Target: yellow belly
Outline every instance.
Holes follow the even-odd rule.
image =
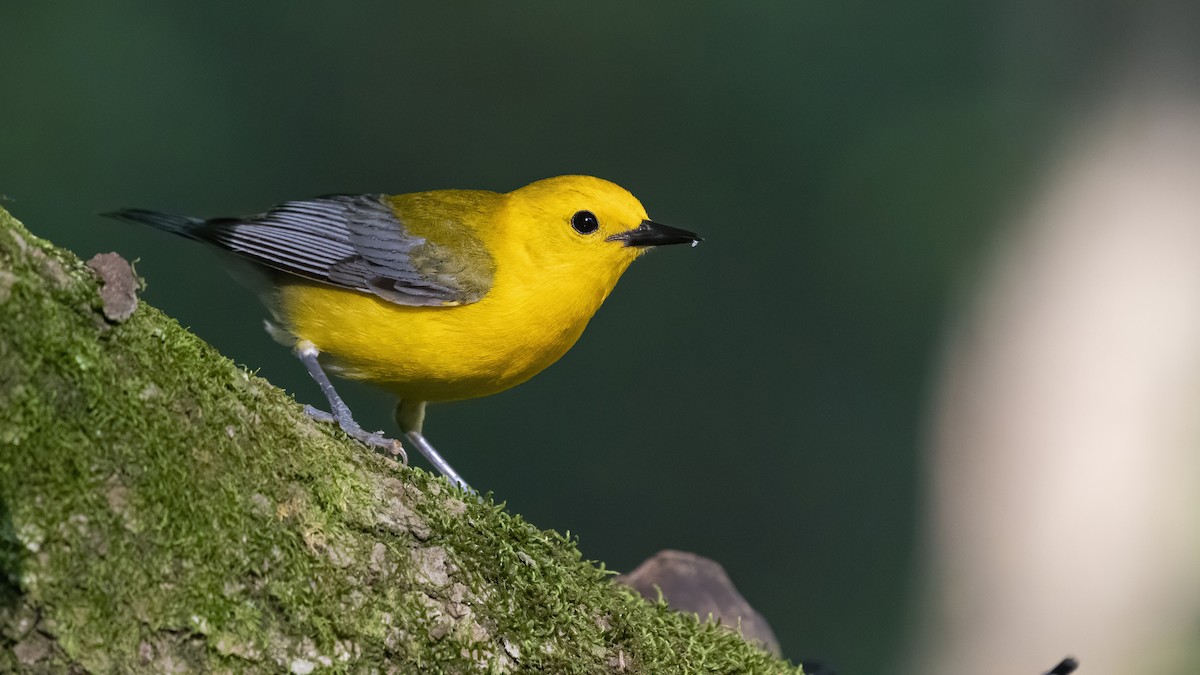
[[[580,304],[576,293],[573,302],[555,303],[554,294],[506,292],[496,287],[477,303],[450,307],[414,307],[398,305],[372,295],[306,282],[291,282],[277,288],[277,310],[297,339],[310,341],[328,358],[333,371],[344,377],[369,381],[409,400],[446,401],[490,395],[522,383],[560,358],[576,341],[608,291]]]

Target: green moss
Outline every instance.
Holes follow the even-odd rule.
[[[33,237],[0,210],[0,561],[0,669],[60,672],[69,665],[90,672],[161,672],[168,660],[199,670],[268,672],[317,666],[324,672],[713,672],[796,672],[725,631],[651,603],[610,582],[604,568],[583,560],[570,537],[539,530],[489,500],[466,496],[441,480],[366,451],[331,428],[311,423],[290,397],[222,357],[160,312],[143,304],[125,323],[109,324],[98,310],[97,280],[77,259]]]

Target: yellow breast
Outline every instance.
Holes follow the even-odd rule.
[[[307,282],[289,282],[278,288],[277,305],[294,336],[311,342],[330,359],[331,368],[346,378],[367,380],[408,400],[445,401],[490,395],[522,383],[560,358],[574,344],[620,275],[598,285],[556,281],[553,274],[526,279],[500,271],[486,297],[472,304],[447,307],[415,307],[398,305],[375,296]]]

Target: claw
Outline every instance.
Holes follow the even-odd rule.
[[[315,421],[321,423],[334,423],[338,420],[333,414],[316,408],[314,406],[306,404],[303,410],[306,415]]]
[[[322,423],[337,423],[346,434],[368,446],[377,449],[394,458],[398,457],[400,462],[405,465],[409,464],[407,454],[399,440],[386,437],[382,432],[369,433],[360,427],[353,419],[349,418],[339,420],[334,414],[319,409],[307,404],[304,408],[305,414],[315,421]]]
[[[362,442],[367,445],[378,449],[394,458],[398,457],[400,462],[407,466],[408,462],[407,454],[399,440],[389,438],[384,436],[382,432],[367,434],[363,437],[355,437]]]

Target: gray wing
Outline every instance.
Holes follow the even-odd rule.
[[[339,287],[370,293],[397,304],[424,306],[454,305],[475,302],[487,290],[455,282],[454,275],[444,272],[462,264],[451,251],[410,233],[381,195],[336,195],[309,200],[286,202],[261,215],[245,218],[224,218],[208,220],[188,234],[271,269]]]

